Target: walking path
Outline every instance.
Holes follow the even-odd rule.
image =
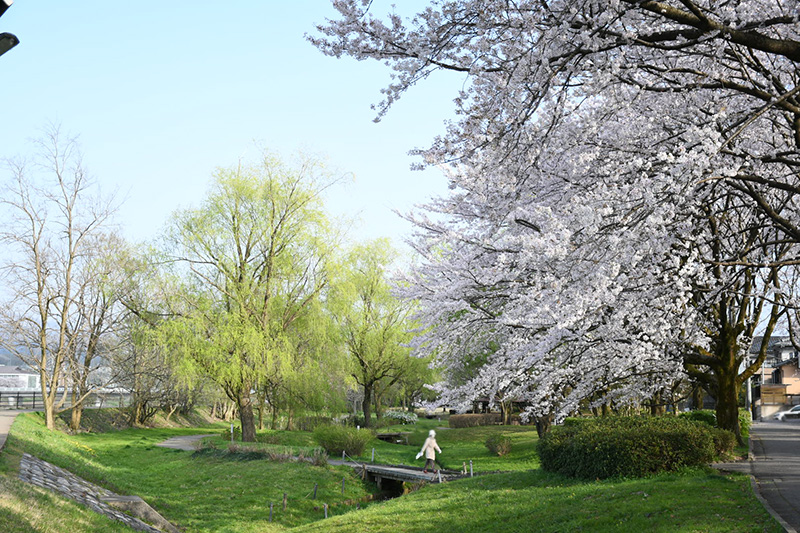
[[[173,437],[166,440],[160,443],[156,444],[156,446],[187,451],[194,451],[197,449],[199,441],[203,438],[218,435],[216,434],[204,434],[200,435],[189,435]]]
[[[11,426],[17,415],[23,412],[28,412],[21,410],[0,410],[0,451],[4,445]]]
[[[787,422],[771,421],[754,422],[750,431],[750,442],[751,460],[734,463],[725,463],[713,465],[720,470],[740,472],[753,476],[756,494],[765,506],[785,528],[787,532],[796,533],[800,528],[800,420],[792,420]]]

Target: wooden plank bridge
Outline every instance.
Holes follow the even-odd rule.
[[[355,469],[357,473],[368,480],[376,482],[378,488],[382,488],[384,480],[388,480],[395,483],[411,482],[416,483],[422,482],[435,483],[440,483],[469,476],[459,471],[445,470],[424,473],[420,468],[401,465],[386,465],[370,464],[348,463]]]

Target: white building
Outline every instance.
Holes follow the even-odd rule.
[[[40,378],[39,374],[19,366],[0,366],[0,392],[41,392]]]

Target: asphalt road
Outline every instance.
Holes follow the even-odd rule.
[[[767,421],[753,424],[751,431],[751,443],[750,447],[755,459],[751,462],[752,472],[756,479],[759,491],[776,513],[794,529],[800,529],[800,420],[792,420],[787,422]]]
[[[765,507],[779,520],[788,532],[795,533],[800,530],[800,419],[783,422],[770,420],[753,423],[750,433],[750,449],[753,460],[734,463],[725,463],[713,465],[720,470],[740,472],[754,476],[757,493],[765,503]]]

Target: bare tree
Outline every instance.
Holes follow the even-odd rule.
[[[96,260],[95,238],[100,236],[112,213],[111,204],[92,196],[90,180],[83,166],[75,139],[63,139],[58,127],[51,127],[36,144],[39,152],[33,161],[11,161],[8,166],[13,176],[0,201],[9,211],[9,218],[0,234],[0,242],[8,246],[3,273],[8,279],[0,313],[0,344],[39,373],[47,428],[55,429],[55,415],[62,410],[66,399],[69,361],[78,361],[78,355],[95,349],[103,332],[103,320],[95,321],[95,331],[87,330],[85,317],[100,311],[94,307],[90,313],[86,308],[98,305],[89,299],[90,289],[99,279],[91,274],[91,266]],[[79,386],[74,401],[82,402],[90,391]],[[90,356],[86,372],[92,369]]]

